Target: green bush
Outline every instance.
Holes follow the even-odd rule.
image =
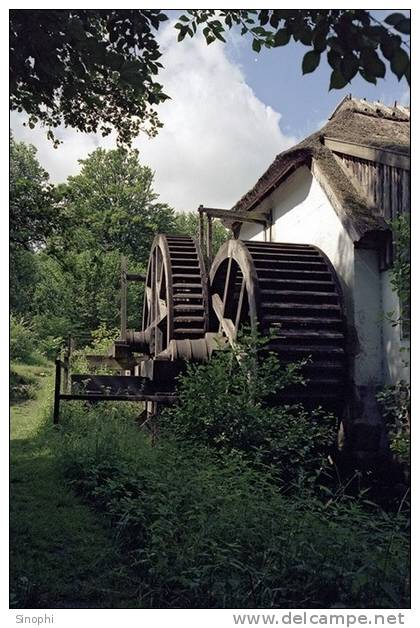
[[[86,410],[78,404],[68,404],[65,408],[59,449],[64,472],[76,490],[109,517],[137,578],[140,607],[193,608],[328,608],[335,605],[358,608],[407,607],[408,541],[405,519],[401,514],[387,514],[357,500],[333,497],[324,503],[305,492],[288,497],[280,492],[269,469],[257,470],[238,453],[215,457],[213,449],[165,438],[154,447],[132,421],[134,410],[108,404]]]
[[[91,332],[91,340],[89,345],[77,349],[72,353],[71,364],[71,369],[73,373],[83,373],[110,374],[115,373],[114,369],[102,365],[92,366],[88,364],[87,355],[92,354],[106,355],[111,345],[120,336],[120,330],[116,328],[109,329],[103,322],[97,329]]]
[[[10,354],[11,360],[15,360],[24,362],[30,360],[36,348],[36,341],[35,336],[31,327],[27,321],[23,317],[19,317],[12,314],[10,317]]]
[[[161,423],[165,432],[173,435],[181,440],[210,445],[223,452],[241,451],[252,461],[275,465],[283,484],[305,477],[312,480],[317,477],[326,466],[328,455],[334,445],[337,421],[333,416],[319,408],[312,411],[305,410],[301,405],[272,406],[269,402],[273,393],[288,386],[302,381],[301,363],[281,367],[275,354],[269,354],[263,359],[257,359],[257,352],[264,347],[266,340],[250,335],[243,335],[235,347],[214,353],[209,363],[203,365],[189,364],[185,375],[181,377],[178,386],[179,404],[163,412]]]
[[[401,381],[395,386],[386,386],[381,390],[377,396],[383,417],[388,428],[391,450],[404,465],[410,466],[410,424],[411,420],[410,413],[410,386],[407,382]]]

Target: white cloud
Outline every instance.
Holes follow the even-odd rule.
[[[155,172],[155,187],[162,199],[177,209],[193,210],[201,203],[208,206],[229,207],[250,188],[277,154],[294,143],[294,139],[283,134],[279,126],[281,115],[260,101],[245,81],[243,72],[238,65],[228,59],[224,45],[217,43],[207,46],[201,36],[178,44],[171,24],[167,26],[161,38],[164,69],[159,77],[171,99],[158,108],[159,116],[164,125],[157,138],[149,139],[142,135],[133,143],[140,151],[141,162],[150,165]],[[12,114],[12,125],[16,138],[33,143],[37,146],[39,159],[54,181],[63,181],[68,175],[78,172],[78,158],[84,158],[99,145],[109,148],[113,146],[114,139],[82,134],[70,129],[60,129],[64,144],[55,150],[46,140],[42,129],[29,130],[19,126],[19,114]]]

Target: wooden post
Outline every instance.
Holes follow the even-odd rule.
[[[69,355],[67,351],[67,349],[64,354],[62,367],[63,365],[63,391],[66,393],[70,392],[69,391]]]
[[[208,213],[207,215],[207,261],[208,271],[210,267],[210,266],[212,262],[212,218]]]
[[[126,341],[127,323],[127,259],[124,255],[121,258],[121,316],[121,326],[120,337],[122,341]]]
[[[55,381],[54,398],[53,421],[54,424],[58,424],[59,420],[60,403],[61,383],[61,362],[58,357],[55,362]]]
[[[199,215],[199,243],[200,249],[204,255],[205,251],[204,250],[204,226],[203,215],[202,211],[203,207],[201,204],[198,209]]]

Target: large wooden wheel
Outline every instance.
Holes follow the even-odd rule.
[[[270,350],[276,352],[281,363],[296,362],[304,358],[311,359],[303,372],[308,381],[306,386],[286,389],[281,396],[292,401],[309,400],[313,403],[319,403],[335,405],[343,399],[346,373],[345,329],[340,286],[332,265],[322,251],[311,245],[230,240],[221,247],[210,269],[210,296],[212,309],[210,319],[210,330],[221,332],[233,343],[241,326],[247,325],[265,334],[274,334],[266,346]]]
[[[153,243],[146,276],[142,331],[149,344],[149,354],[155,356],[165,350],[172,339],[203,338],[208,328],[208,305],[207,284],[203,259],[198,247],[192,238],[184,236],[175,236],[157,235]]]

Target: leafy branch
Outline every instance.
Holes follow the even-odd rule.
[[[258,53],[264,48],[270,49],[286,45],[293,40],[311,48],[302,58],[302,74],[312,73],[318,66],[322,56],[326,55],[327,61],[331,68],[330,89],[342,89],[358,74],[366,81],[376,84],[378,78],[385,78],[388,63],[391,71],[400,80],[404,77],[410,83],[410,57],[402,47],[408,47],[407,42],[403,40],[400,34],[410,35],[410,19],[400,13],[390,14],[382,24],[367,11],[362,9],[340,10],[336,9],[296,10],[289,9],[235,10],[188,10],[186,14],[182,15],[175,26],[179,31],[178,38],[180,42],[187,36],[193,37],[200,27],[208,45],[217,40],[225,41],[224,33],[234,27],[240,27],[242,35],[252,36],[252,49]]]

